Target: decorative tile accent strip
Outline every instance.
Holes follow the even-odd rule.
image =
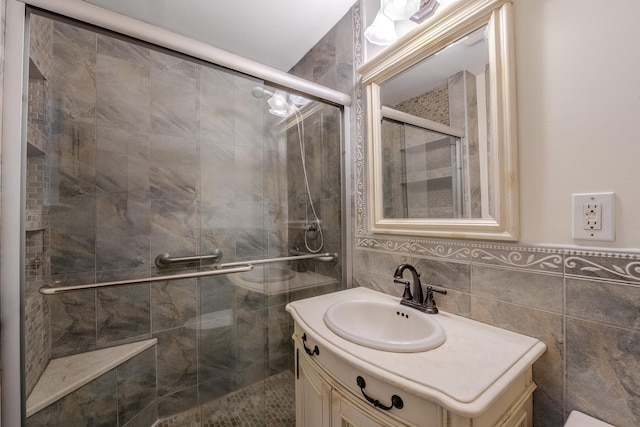
[[[464,260],[469,261],[470,250],[467,243],[424,240],[416,240],[414,239],[405,241],[399,240],[380,239],[370,238],[356,238],[356,246],[362,248],[384,250],[438,258],[439,259]]]
[[[565,253],[565,271],[567,276],[586,278],[595,278],[621,282],[640,284],[640,254],[634,253],[604,252],[600,252],[567,250]]]
[[[365,235],[367,231],[366,224],[366,204],[365,200],[366,190],[365,180],[366,172],[365,149],[365,125],[366,118],[363,106],[363,94],[362,79],[360,74],[356,73],[355,96],[355,101],[354,105],[355,109],[356,132],[355,139],[355,166],[356,176],[355,205],[356,227],[356,235],[360,236]],[[354,63],[355,69],[359,68],[363,62],[362,37],[362,24],[360,2],[356,2],[353,8],[354,42]]]
[[[542,271],[548,273],[554,273],[559,275],[563,273],[562,262],[562,250],[557,249],[530,247],[493,245],[472,245],[471,254],[473,264],[479,264],[492,265],[537,271]]]

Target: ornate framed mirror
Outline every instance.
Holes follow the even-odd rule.
[[[375,233],[494,240],[517,240],[519,236],[519,216],[517,132],[512,6],[509,0],[469,0],[454,3],[404,36],[393,45],[359,68],[367,94],[368,130],[368,215],[370,232]]]

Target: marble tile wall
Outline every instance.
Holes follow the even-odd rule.
[[[355,228],[353,263],[353,285],[367,287],[398,296],[403,292],[393,281],[393,272],[399,263],[411,262],[422,275],[423,283],[446,289],[449,294],[436,297],[439,306],[446,311],[538,338],[546,344],[548,350],[533,366],[534,379],[538,387],[534,394],[534,426],[539,427],[561,427],[571,410],[578,410],[617,426],[636,426],[640,417],[640,362],[638,358],[640,351],[640,256],[637,251],[620,252],[607,250],[597,251],[553,247],[446,240],[432,240],[411,236],[372,235],[367,228],[367,216],[365,175],[367,158],[365,149],[366,139],[362,87],[354,91],[354,109],[357,113],[353,152],[356,165],[353,179]],[[362,34],[354,33],[354,46],[361,46]],[[354,23],[359,21],[360,7],[357,3],[354,12]],[[361,50],[355,49],[356,62],[362,61]]]

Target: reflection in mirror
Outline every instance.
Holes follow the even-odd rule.
[[[491,218],[490,199],[488,113],[489,57],[486,25],[451,44],[380,85],[380,96],[382,107],[382,166],[383,218]]]

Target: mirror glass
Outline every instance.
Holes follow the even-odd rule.
[[[366,216],[370,233],[378,233],[493,240],[517,240],[519,233],[519,215],[517,131],[512,5],[509,0],[467,0],[453,2],[437,16],[424,22],[358,69],[367,93],[367,196]]]
[[[380,100],[383,107],[381,125],[383,218],[488,218],[492,216],[489,202],[490,197],[488,114],[489,56],[486,25],[452,43],[380,85]]]

